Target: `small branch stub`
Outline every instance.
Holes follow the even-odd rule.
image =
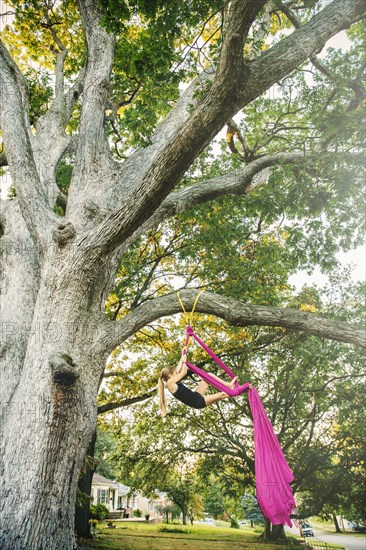
[[[68,223],[64,224],[59,224],[55,230],[53,232],[53,238],[59,245],[61,247],[65,246],[69,241],[75,238],[76,234],[76,232],[73,226],[69,221]]]

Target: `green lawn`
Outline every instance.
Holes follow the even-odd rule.
[[[327,521],[322,519],[318,517],[310,517],[309,520],[310,524],[316,529],[322,529],[336,535],[335,531],[335,527],[334,522],[329,520]],[[352,530],[348,525],[347,521],[345,519],[344,521],[345,533],[349,534],[358,535],[358,534],[353,531]],[[366,535],[364,534],[359,534],[364,537]],[[342,530],[342,525],[340,525],[340,526]]]
[[[96,538],[91,542],[86,543],[85,546],[102,550],[224,550],[234,548],[240,550],[248,549],[253,550],[285,550],[286,546],[279,544],[263,544],[258,541],[258,535],[252,528],[236,529],[196,525],[192,526],[174,525],[151,525],[139,523],[117,523],[116,529],[111,529],[107,527],[105,522],[98,524]]]

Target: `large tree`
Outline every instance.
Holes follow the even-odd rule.
[[[1,127],[3,143],[1,164],[8,167],[14,189],[12,201],[1,201],[3,279],[1,290],[2,341],[1,346],[1,547],[5,549],[70,549],[74,547],[74,508],[79,471],[96,423],[96,397],[106,361],[113,349],[154,319],[177,312],[180,306],[174,294],[150,299],[113,321],[105,316],[105,302],[113,286],[119,259],[145,234],[166,219],[191,207],[226,194],[249,194],[262,181],[254,176],[271,166],[304,162],[307,152],[295,150],[269,154],[254,153],[243,144],[245,164],[234,172],[185,189],[177,187],[198,156],[227,122],[238,112],[310,58],[323,70],[314,55],[328,39],[364,16],[364,0],[334,0],[318,11],[317,2],[289,3],[242,0],[207,2],[99,2],[95,0],[48,2],[12,2],[15,18],[0,44]],[[207,292],[201,296],[198,310],[220,316],[232,324],[280,326],[359,345],[366,345],[363,329],[296,310],[249,304]],[[291,21],[297,29],[265,44],[273,16]],[[349,116],[362,103],[362,90],[353,74],[343,84],[352,94],[347,110]],[[63,190],[55,183],[64,158],[72,168],[71,182]],[[328,130],[311,156],[325,153],[334,133]],[[197,293],[190,289],[180,293],[187,308],[192,306]],[[179,81],[193,80],[180,94]],[[303,15],[293,18],[292,5]],[[23,62],[27,52],[32,63]],[[54,67],[54,79],[48,76]]]

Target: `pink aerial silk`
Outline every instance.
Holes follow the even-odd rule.
[[[294,479],[293,473],[287,463],[275,433],[255,387],[249,388],[250,384],[246,383],[240,386],[237,381],[233,390],[214,378],[201,369],[187,361],[187,366],[209,384],[233,397],[239,395],[245,391],[248,392],[249,403],[253,418],[256,488],[256,493],[259,505],[265,518],[268,518],[273,525],[282,524],[292,525],[290,514],[296,506],[290,484]],[[194,332],[191,326],[187,326],[186,346],[192,336],[197,342],[231,378],[235,378],[234,374]]]

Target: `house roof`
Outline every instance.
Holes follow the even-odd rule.
[[[114,480],[112,480],[108,479],[101,475],[96,473],[94,473],[92,480],[92,485],[106,485],[113,488],[114,489],[118,488],[118,496],[124,496],[128,494],[130,490],[130,487],[124,485]]]
[[[117,483],[116,481],[108,479],[103,476],[99,474],[94,473],[93,476],[92,481],[92,485],[107,485],[115,487]]]

